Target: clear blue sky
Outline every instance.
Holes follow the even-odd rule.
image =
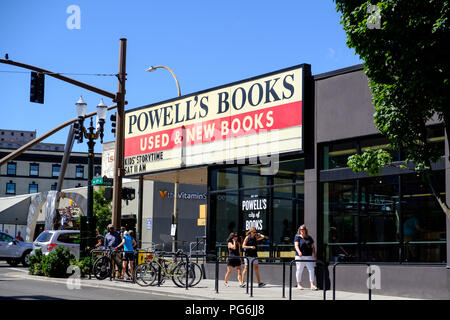
[[[302,63],[311,64],[313,75],[361,63],[353,50],[346,47],[346,38],[332,0],[309,1],[305,0],[231,0],[223,1],[201,0],[137,0],[129,1],[107,0],[41,0],[37,1],[21,0],[8,1],[0,0],[0,58],[7,52],[10,59],[62,73],[118,74],[119,38],[127,38],[127,59],[126,110],[176,97],[177,93],[175,82],[168,71],[161,69],[149,74],[144,70],[152,65],[166,65],[174,71],[180,83],[183,95],[225,84]],[[81,93],[88,106],[88,111],[94,111],[101,96],[47,76],[45,84],[45,101],[43,105],[29,102],[30,74],[26,69],[0,64],[0,82],[1,104],[0,129],[37,130],[38,137],[60,124],[76,116],[74,105]],[[117,78],[113,76],[69,75],[68,76],[112,92],[117,92]],[[77,5],[80,9],[80,29],[69,29],[66,23],[72,14],[65,12],[70,5]],[[64,129],[44,141],[52,143],[65,143],[68,131]],[[108,114],[105,141],[112,141]],[[87,151],[87,144],[74,145],[75,151]],[[106,105],[114,104],[110,99],[104,98]],[[101,146],[97,143],[95,152],[101,152]],[[13,73],[4,71],[26,72]]]

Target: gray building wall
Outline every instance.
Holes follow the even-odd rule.
[[[348,139],[375,134],[379,134],[374,125],[374,107],[371,102],[371,95],[367,77],[362,71],[362,66],[355,66],[328,73],[314,76],[315,104],[315,148],[314,152],[316,161],[315,169],[305,171],[305,221],[315,228],[316,234],[322,235],[321,230],[317,230],[321,219],[319,210],[320,201],[319,188],[320,184],[319,169],[318,144],[326,142]],[[396,295],[408,297],[443,299],[450,299],[450,269],[444,266],[432,265],[415,266],[395,265],[380,265],[381,277],[381,289],[374,290],[374,294]],[[340,290],[367,292],[367,267],[338,265],[336,272],[336,287]],[[448,159],[449,153],[446,149],[446,190],[450,190],[450,165]],[[450,239],[450,222],[447,218],[447,265],[449,265],[450,249],[448,244]],[[446,192],[446,201],[450,204],[450,192]],[[332,267],[328,270],[332,281]],[[435,118],[430,124],[438,122]]]
[[[163,249],[168,251],[172,250],[171,233],[172,216],[174,205],[174,184],[165,182],[153,181],[144,181],[144,198],[142,218],[142,248],[149,247],[151,243],[158,245],[158,249]],[[206,203],[206,186],[179,184],[178,190],[177,207],[178,216],[177,237],[178,242],[176,247],[189,251],[189,244],[196,241],[196,237],[201,237],[205,235],[205,227],[196,225],[199,217],[199,206]],[[147,226],[147,219],[151,219],[151,229],[149,230]],[[200,196],[202,199],[196,199],[190,198],[191,195]]]

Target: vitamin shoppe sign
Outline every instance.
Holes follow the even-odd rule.
[[[263,157],[302,150],[303,102],[303,90],[305,67],[302,65],[253,78],[171,100],[127,111],[125,115],[125,167],[127,175],[131,175],[177,168],[211,164],[231,163],[249,159],[256,163]]]

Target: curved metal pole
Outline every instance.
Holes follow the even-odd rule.
[[[0,166],[9,161],[15,158],[20,155],[28,149],[32,147],[48,137],[77,121],[79,117],[75,118],[65,122],[49,131],[41,136],[29,142],[18,149],[12,152],[8,155],[0,159]],[[97,111],[92,112],[85,115],[85,119],[93,116],[96,115]],[[117,107],[116,103],[115,105],[109,106],[108,109],[109,110],[113,109]]]
[[[172,75],[175,80],[177,86],[178,94],[179,98],[181,96],[181,92],[179,83],[177,78],[174,73],[170,68],[166,66],[161,65],[159,66],[153,66],[145,71],[149,72],[153,71],[159,68],[162,68],[168,70]]]

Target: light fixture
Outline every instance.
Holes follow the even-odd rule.
[[[104,103],[102,97],[101,100],[97,106],[96,108],[97,110],[97,116],[99,120],[103,120],[104,121],[107,115],[107,107]]]
[[[152,72],[156,70],[156,69],[158,69],[153,66],[152,66],[145,71],[147,72]]]
[[[78,101],[76,103],[76,111],[79,118],[84,118],[84,117],[86,113],[87,105],[84,101],[81,95]]]

